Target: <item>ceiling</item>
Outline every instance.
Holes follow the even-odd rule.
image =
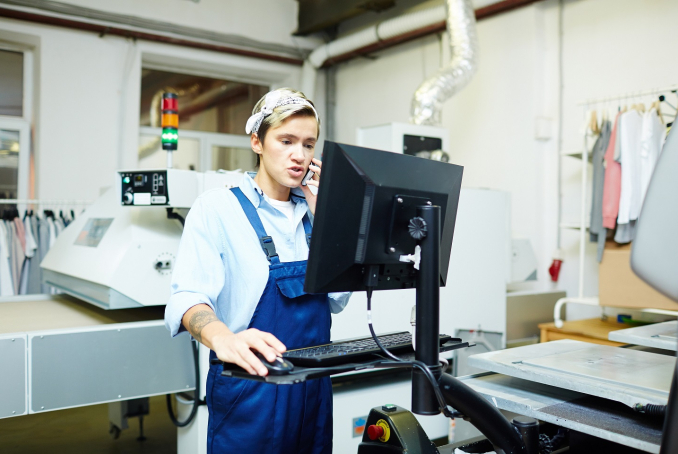
[[[341,23],[366,13],[379,13],[387,11],[395,7],[411,7],[423,3],[442,4],[444,0],[344,0],[340,1],[334,0],[297,0],[299,4],[298,15],[298,26],[295,34],[303,36],[319,32],[333,33]],[[499,2],[498,0],[471,0],[475,9]]]

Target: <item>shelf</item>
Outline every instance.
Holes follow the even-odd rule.
[[[568,150],[570,151],[565,151],[561,152],[561,156],[567,156],[578,159],[582,159],[584,153],[580,150]],[[592,153],[588,153],[588,161],[592,163]]]
[[[560,226],[560,228],[566,229],[579,230],[581,229],[581,225],[578,223],[561,223]],[[589,228],[588,224],[586,227],[586,230],[590,229]]]

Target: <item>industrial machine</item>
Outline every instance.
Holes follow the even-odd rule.
[[[237,186],[242,178],[242,172],[214,172],[200,173],[192,171],[171,169],[137,171],[119,171],[116,175],[116,184],[97,200],[62,233],[41,264],[45,281],[50,285],[68,294],[105,309],[117,309],[165,305],[169,299],[171,273],[183,226],[172,216],[173,210],[188,210],[200,193],[213,188]]]

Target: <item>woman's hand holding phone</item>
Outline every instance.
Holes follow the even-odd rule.
[[[308,179],[304,176],[304,180],[307,180],[304,186],[302,179],[302,185],[300,186],[304,194],[310,210],[313,215],[315,215],[315,211],[317,199],[317,191],[319,187],[319,182],[321,171],[322,163],[319,159],[313,158],[309,167],[308,171],[313,172],[313,176]],[[310,187],[315,187],[315,191],[311,191]]]

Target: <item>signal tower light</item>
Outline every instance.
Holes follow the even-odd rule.
[[[161,113],[162,111],[161,120],[162,132],[161,136],[162,148],[169,152],[176,151],[178,142],[178,102],[177,95],[174,93],[167,92],[163,94],[162,98]]]

